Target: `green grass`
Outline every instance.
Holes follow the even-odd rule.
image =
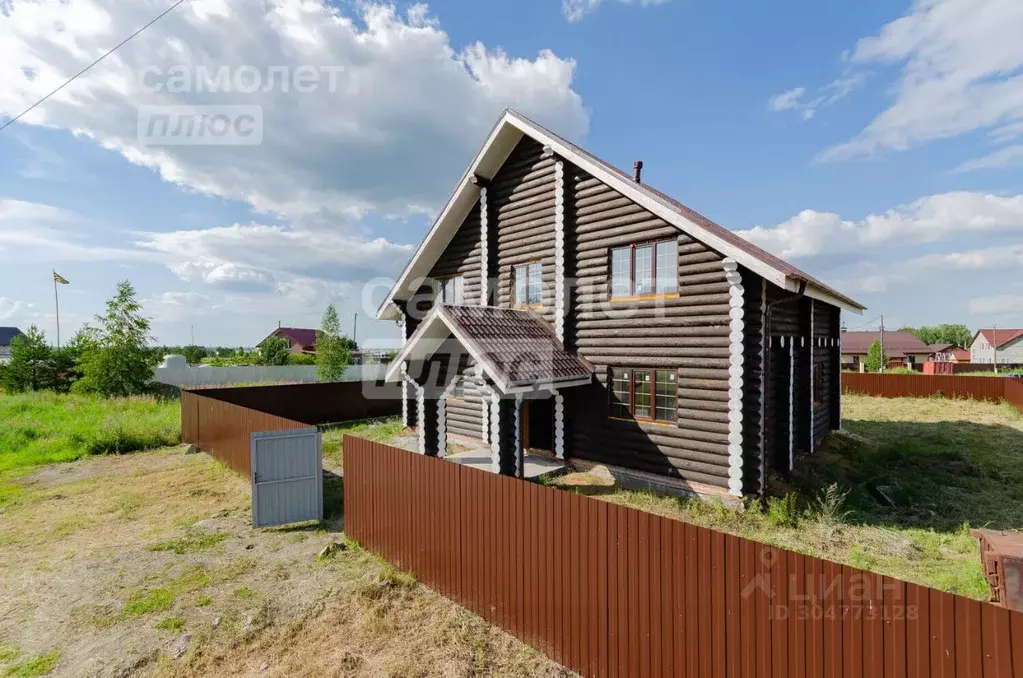
[[[169,617],[156,624],[155,628],[174,632],[182,630],[185,626],[184,620],[178,617]]]
[[[192,529],[187,529],[185,535],[178,539],[157,542],[147,546],[147,550],[152,552],[171,551],[180,555],[212,548],[220,544],[228,535],[224,533],[207,533]]]
[[[235,591],[235,596],[242,599],[246,599],[251,598],[253,594],[251,590],[247,587],[241,587]]]
[[[569,486],[570,478],[549,480],[549,484],[594,495],[607,500],[780,547],[982,600],[989,594],[976,542],[968,530],[972,527],[1023,530],[1023,417],[1010,406],[962,399],[920,398],[887,399],[846,394],[843,398],[843,426],[851,435],[831,435],[820,454],[800,460],[791,481],[766,501],[766,508],[752,501],[742,511],[724,506],[721,501],[659,496],[650,493],[618,490],[608,494],[596,484]]]
[[[339,466],[343,465],[343,446],[342,439],[345,434],[361,437],[373,441],[387,443],[400,434],[402,427],[400,418],[388,418],[379,420],[371,420],[339,425],[323,432],[322,437],[323,454]]]
[[[38,656],[8,667],[3,674],[5,677],[20,678],[30,678],[36,676],[42,676],[51,672],[61,657],[61,652],[57,651],[53,651]]]
[[[90,396],[41,392],[37,393],[0,395],[0,472],[31,466],[71,461],[93,454],[123,453],[175,444],[180,441],[180,413],[178,400],[147,397],[112,399]],[[0,503],[11,492],[0,485]]]
[[[208,606],[213,602],[211,596],[204,595],[199,597],[196,601],[195,606],[198,607],[204,607]]]
[[[173,606],[175,598],[174,594],[169,588],[162,587],[149,590],[137,591],[130,595],[124,607],[124,616],[140,616],[156,612],[166,611]]]

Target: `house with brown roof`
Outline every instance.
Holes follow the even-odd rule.
[[[981,329],[976,332],[970,347],[971,362],[992,364],[996,362],[1002,364],[1023,365],[1023,329],[997,328]]]
[[[941,343],[939,344],[932,344],[928,346],[930,353],[928,360],[941,363],[967,363],[971,362],[971,355],[969,350],[947,343]]]
[[[870,347],[875,340],[882,342],[884,354],[888,359],[888,368],[902,367],[910,369],[917,369],[930,358],[931,350],[929,346],[908,331],[884,331],[882,340],[881,331],[843,331],[841,335],[842,370],[864,371],[867,357]]]
[[[291,354],[315,354],[315,349],[317,330],[313,329],[283,327],[279,327],[262,340],[260,344],[271,338],[278,337],[286,339],[289,342]]]
[[[403,419],[418,428],[420,453],[443,456],[451,439],[488,448],[493,471],[522,477],[525,449],[541,450],[584,469],[598,463],[619,472],[703,493],[738,497],[761,494],[768,472],[790,470],[797,455],[812,452],[828,432],[840,426],[840,312],[862,313],[862,305],[642,182],[640,162],[631,176],[621,171],[510,109],[503,114],[380,307],[377,316],[400,324],[404,344],[388,370],[387,379],[402,382],[406,395]]]

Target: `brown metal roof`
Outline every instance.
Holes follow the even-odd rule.
[[[511,387],[520,387],[541,383],[569,381],[588,378],[593,374],[592,367],[581,358],[567,352],[550,327],[538,314],[532,311],[483,306],[439,305],[438,309],[450,323],[458,338],[474,345],[469,347],[491,376]]]
[[[578,146],[566,140],[539,124],[515,111],[508,111],[543,131],[608,170],[635,184],[638,189],[672,209],[685,218],[710,231],[725,241],[782,272],[788,277],[797,280],[805,280],[807,284],[860,309],[865,309],[862,305],[819,280],[700,214],[668,195],[644,183],[635,183],[633,175],[629,174]]]
[[[977,334],[982,335],[988,344],[999,348],[1023,336],[1023,329],[1013,329],[1008,328],[1004,329],[984,329],[978,330]]]
[[[885,331],[884,336],[884,354],[889,357],[904,357],[910,354],[917,355],[933,353],[931,348],[911,333],[907,331]],[[882,333],[867,331],[841,332],[841,353],[845,355],[865,355],[874,341],[880,339]]]

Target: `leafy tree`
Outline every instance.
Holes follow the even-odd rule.
[[[866,359],[866,371],[873,373],[881,372],[882,368],[887,365],[887,357],[883,354],[880,339],[875,339],[869,349]]]
[[[11,345],[10,360],[4,372],[3,389],[12,392],[21,392],[27,390],[37,390],[54,387],[56,382],[56,373],[52,349],[46,342],[44,332],[34,324],[29,326],[26,333],[13,339]]]
[[[152,339],[150,332],[150,320],[141,315],[142,309],[136,298],[136,291],[128,280],[118,282],[115,295],[107,301],[106,314],[95,317],[99,326],[86,347],[79,363],[83,377],[73,385],[76,391],[97,392],[110,397],[131,395],[144,392],[153,376],[157,361],[149,346]]]
[[[908,331],[926,344],[952,344],[961,348],[968,348],[972,340],[972,334],[966,325],[960,324],[944,324],[936,326],[904,327],[899,331]]]
[[[334,304],[330,303],[324,312],[320,329],[317,334],[316,343],[316,359],[318,376],[321,381],[335,381],[340,379],[351,360],[352,347],[354,343],[350,338],[341,336],[339,318]]]
[[[288,365],[312,366],[317,364],[317,357],[311,354],[304,353],[300,354],[295,354],[293,353],[289,355]]]
[[[62,391],[70,390],[84,375],[82,369],[83,357],[91,350],[98,348],[101,340],[101,335],[98,329],[86,324],[75,333],[70,340],[60,349],[54,352],[54,358],[57,381],[56,386],[57,390]]]
[[[270,366],[280,366],[288,364],[290,352],[290,344],[287,339],[280,337],[269,337],[260,344],[258,348],[259,358],[259,364]]]

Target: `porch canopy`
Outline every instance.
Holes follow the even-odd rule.
[[[554,422],[556,455],[563,459],[564,446],[563,397],[559,390],[592,383],[593,367],[585,360],[568,352],[546,321],[533,311],[492,307],[438,304],[431,310],[390,365],[385,378],[389,381],[401,380],[415,392],[420,454],[443,456],[447,448],[446,399],[461,380],[472,379],[484,397],[484,410],[481,423],[484,440],[490,441],[491,471],[522,477],[525,463],[521,428],[523,400],[538,392],[555,398]]]
[[[402,368],[409,371],[412,365],[444,360],[450,368],[441,372],[433,371],[434,378],[449,382],[442,374],[457,371],[458,346],[476,363],[477,371],[488,378],[499,393],[506,396],[535,391],[548,391],[592,383],[593,367],[583,359],[566,351],[550,326],[534,311],[493,307],[437,304],[422,322],[390,365],[385,380],[394,381],[403,379]],[[419,385],[429,388],[443,385],[423,383],[428,376],[420,369]],[[452,347],[451,339],[458,343]]]

